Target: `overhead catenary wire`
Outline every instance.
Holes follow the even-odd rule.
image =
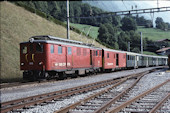
[[[127,10],[128,10],[125,4],[124,3],[124,1],[122,0],[122,1],[126,9]]]
[[[99,18],[104,18],[112,16],[118,16],[125,15],[140,14],[148,13],[163,12],[170,11],[170,6],[166,7],[164,7],[154,8],[142,9],[128,10],[124,11],[110,12],[95,14],[94,16],[94,14],[91,16],[80,16],[82,17],[75,16],[71,16],[68,18],[77,18],[84,19]]]

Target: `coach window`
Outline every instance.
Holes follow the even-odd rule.
[[[58,46],[58,54],[62,54],[62,46]]]
[[[71,55],[72,53],[72,51],[71,47],[68,47],[68,55]]]
[[[109,53],[107,53],[107,58],[109,58]]]
[[[54,45],[51,45],[50,49],[51,53],[54,53]]]
[[[96,51],[96,56],[98,56],[98,51]]]
[[[43,52],[43,44],[39,43],[36,45],[36,52]]]
[[[27,48],[28,47],[24,46],[22,48],[22,53],[25,54],[27,53]]]

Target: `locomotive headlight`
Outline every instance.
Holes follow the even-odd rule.
[[[23,64],[25,63],[21,63],[21,66],[25,65]]]
[[[43,63],[44,62],[39,62],[39,65],[42,65]]]

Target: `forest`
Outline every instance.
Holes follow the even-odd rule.
[[[137,16],[128,15],[126,16],[115,16],[96,18],[92,18],[88,19],[84,18],[70,18],[70,22],[73,23],[84,24],[99,27],[99,31],[98,29],[99,34],[96,40],[106,46],[110,48],[127,51],[128,49],[128,42],[130,43],[131,47],[131,51],[134,52],[140,53],[140,33],[136,31],[138,26],[143,26],[147,28],[151,28],[153,27],[152,22],[151,20],[146,20],[143,16],[135,15]],[[66,20],[67,9],[66,8],[66,1],[18,1],[14,2],[13,0],[13,3],[27,6],[27,7],[38,10],[38,11],[42,12],[46,15],[48,15],[64,23]],[[70,1],[70,17],[79,17],[90,16],[94,16],[101,13],[106,13],[106,12],[96,7],[90,6],[89,4],[83,3],[81,2],[83,1]],[[143,43],[144,51],[149,51],[154,52],[159,49],[163,46],[168,47],[170,47],[170,44],[167,42],[163,42],[159,43],[148,39],[147,37],[143,37]],[[158,29],[160,29],[166,31],[170,30],[170,25],[169,23],[165,23],[161,17],[157,17],[155,22],[157,30]]]

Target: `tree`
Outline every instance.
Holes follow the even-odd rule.
[[[137,26],[136,21],[135,21],[130,17],[124,17],[121,22],[122,22],[122,27],[121,27],[123,31],[127,31],[134,30],[134,31],[137,30]]]
[[[122,31],[119,35],[118,37],[118,41],[119,49],[126,51],[127,51],[128,47],[128,42],[130,42],[130,38],[128,34],[128,33]]]
[[[140,53],[140,49],[137,47],[136,47],[132,49],[132,52],[139,53]]]
[[[165,28],[165,24],[162,18],[161,17],[157,17],[155,21],[156,25],[156,28],[164,30]]]
[[[105,43],[109,45],[110,46],[115,49],[119,49],[119,46],[117,42],[118,41],[117,36],[117,32],[115,32],[115,26],[114,28],[111,24],[105,23],[107,24],[101,24],[99,30],[98,31],[99,33],[98,38],[100,41]]]
[[[146,20],[145,28],[146,26],[146,28],[150,28],[153,27],[152,21],[150,20]]]

